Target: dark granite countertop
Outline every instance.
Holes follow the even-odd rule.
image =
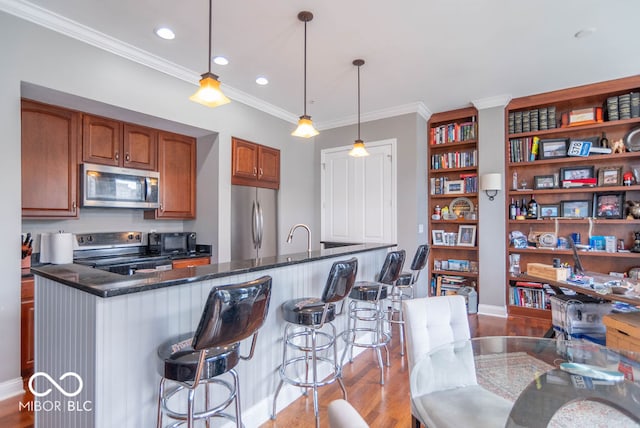
[[[58,282],[100,297],[111,297],[199,281],[303,263],[344,255],[345,256],[357,253],[396,246],[396,244],[360,244],[312,251],[311,253],[304,252],[287,255],[237,261],[146,273],[136,273],[130,276],[121,275],[77,264],[49,265],[36,266],[31,268],[32,273]]]

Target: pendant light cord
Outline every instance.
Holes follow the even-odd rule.
[[[307,21],[305,21],[304,24],[304,98],[304,107],[303,105],[304,116],[308,115],[307,114],[306,110],[307,100]]]
[[[358,69],[357,77],[358,87],[357,93],[358,99],[358,140],[360,140],[360,66],[359,64]]]
[[[212,46],[212,0],[209,0],[209,37],[208,41],[209,41],[208,57],[207,61],[208,65],[208,72],[211,73],[211,68]]]

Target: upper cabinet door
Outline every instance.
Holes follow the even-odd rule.
[[[278,189],[280,181],[280,150],[264,146],[259,146],[258,155],[258,180],[263,183],[258,187],[264,187]]]
[[[157,143],[158,133],[156,130],[140,126],[125,123],[123,127],[123,148],[122,167],[133,168],[148,170],[156,170],[157,166]]]
[[[122,166],[122,122],[106,118],[84,114],[83,119],[82,146],[82,158],[83,162],[87,162],[112,166]]]
[[[78,178],[77,155],[80,140],[81,115],[77,112],[54,106],[23,100],[21,105],[22,193],[22,216],[38,218],[78,218],[77,199]]]
[[[280,152],[279,150],[237,138],[232,137],[232,172],[231,183],[235,185],[241,185],[275,189],[279,189],[280,175]]]
[[[232,184],[246,184],[246,180],[253,181],[257,179],[258,173],[258,145],[250,142],[233,137],[232,140]]]
[[[145,218],[168,219],[196,219],[196,140],[190,137],[159,131],[158,136],[158,170],[160,174],[160,208],[153,211],[145,211]]]

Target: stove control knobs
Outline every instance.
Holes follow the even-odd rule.
[[[129,235],[128,233],[127,239],[129,240],[133,240],[134,236],[134,235],[130,233]]]

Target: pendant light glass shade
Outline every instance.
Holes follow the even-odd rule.
[[[220,89],[220,82],[217,75],[216,75],[211,72],[212,48],[212,0],[209,0],[209,45],[207,61],[208,67],[208,71],[200,76],[201,78],[199,82],[200,88],[189,99],[209,107],[217,107],[229,103],[230,99],[225,96]]]
[[[298,127],[293,131],[291,135],[299,137],[308,138],[318,135],[319,133],[314,127],[310,116],[304,115],[300,117],[298,123]]]
[[[353,65],[358,66],[357,83],[357,97],[358,115],[357,130],[358,136],[354,143],[352,150],[349,151],[349,155],[353,157],[364,157],[369,155],[366,149],[363,141],[360,137],[360,68],[365,62],[361,59],[357,59],[353,61]]]
[[[307,63],[307,23],[313,19],[313,14],[307,11],[303,11],[298,14],[298,19],[304,23],[304,108],[304,114],[299,119],[297,128],[290,135],[305,138],[309,138],[318,135],[319,133],[312,124],[311,116],[307,115],[306,107],[307,105],[307,83],[306,79]]]
[[[217,79],[218,76],[209,72],[203,74],[200,83],[200,88],[189,99],[209,107],[217,107],[229,103],[230,99],[224,95],[220,89],[220,83]]]

